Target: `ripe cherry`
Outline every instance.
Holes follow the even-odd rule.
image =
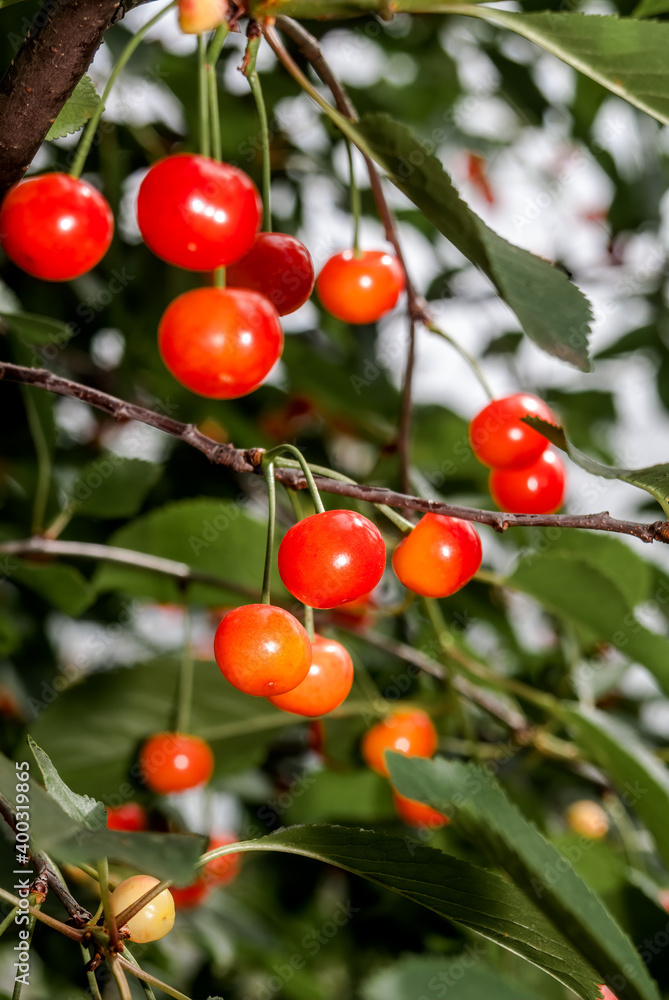
[[[85,181],[60,172],[25,179],[9,190],[0,209],[0,241],[9,258],[30,275],[49,281],[65,281],[79,277],[97,265],[106,252],[112,240],[114,225],[111,208],[101,193]]]
[[[562,505],[565,488],[565,469],[560,459],[554,451],[548,449],[530,466],[520,469],[494,469],[489,476],[489,486],[492,497],[500,510],[512,513],[543,514],[554,513]]]
[[[618,999],[609,988],[604,985],[600,985],[599,988],[602,992],[603,1000],[618,1000]]]
[[[180,383],[197,394],[214,399],[231,399],[250,393],[260,385],[282,353],[283,334],[276,311],[268,299],[254,291],[243,289],[200,288],[180,295],[168,306],[160,322],[158,336],[160,353],[166,366]]]
[[[399,261],[394,255],[381,251],[355,251],[351,249],[336,254],[326,262],[317,280],[317,291],[323,307],[335,317],[349,323],[361,324],[374,322],[393,308],[405,286],[405,274]]]
[[[408,825],[421,828],[437,829],[446,825],[450,822],[449,817],[430,806],[419,801],[401,795],[393,788],[393,799],[398,814],[402,821]]]
[[[231,883],[239,873],[242,861],[242,852],[227,854],[209,861],[204,866],[201,877],[209,887],[220,887]],[[239,838],[231,834],[222,833],[210,838],[208,851],[215,850],[237,842]]]
[[[377,527],[364,516],[350,510],[331,510],[308,516],[291,527],[283,538],[278,551],[278,567],[281,578],[290,593],[303,603],[315,608],[330,609],[368,593],[378,584],[384,571],[386,558],[384,541]]]
[[[482,559],[481,543],[477,532],[471,523],[444,515],[428,513],[422,517],[418,524],[397,546],[392,557],[393,568],[400,582],[410,590],[428,597],[439,598],[451,595],[468,583],[480,567]]]
[[[165,889],[150,901],[133,917],[126,923],[130,933],[130,940],[139,943],[146,943],[158,940],[165,936],[173,927],[175,918],[175,908],[174,901],[169,889]],[[111,895],[111,905],[114,915],[118,916],[160,882],[157,878],[145,875],[135,875],[121,882]]]
[[[236,261],[250,250],[259,227],[262,209],[259,193],[250,178],[236,167],[196,154],[178,154],[161,159],[149,169],[139,189],[137,205],[137,221],[144,240],[156,255],[167,262],[186,269],[198,271],[211,271]]]
[[[597,840],[605,837],[609,829],[609,819],[607,813],[597,802],[590,800],[580,800],[570,805],[566,812],[567,823],[571,830],[588,838]]]
[[[179,0],[178,6],[179,26],[182,32],[189,34],[199,34],[213,30],[222,24],[225,19],[227,11],[227,5],[226,0]]]
[[[205,882],[198,878],[192,883],[184,887],[180,887],[171,886],[169,890],[173,898],[176,910],[187,910],[196,908],[201,905],[209,894],[210,888]]]
[[[312,663],[306,678],[294,689],[282,695],[274,696],[269,699],[274,705],[287,712],[309,717],[322,716],[332,711],[340,705],[348,695],[352,687],[354,672],[352,660],[345,647],[335,640],[316,635],[312,644]]]
[[[215,634],[214,651],[216,661],[222,673],[232,685],[249,695],[269,697],[290,691],[303,681],[309,672],[312,656],[308,635],[298,620],[287,611],[270,605],[252,604],[233,609],[222,619]]]
[[[660,906],[669,914],[669,889],[661,889],[658,895],[658,901]]]
[[[436,730],[429,716],[421,709],[393,713],[366,732],[363,738],[361,750],[366,763],[374,770],[385,776],[389,774],[385,759],[385,751],[389,750],[409,756],[431,757],[437,749],[438,742]]]
[[[258,235],[250,251],[242,258],[228,267],[226,275],[227,287],[242,287],[252,289],[268,297],[281,316],[292,313],[307,301],[314,287],[314,270],[310,254],[305,245],[294,237],[284,234],[263,232]]]
[[[180,792],[205,783],[210,779],[214,766],[214,757],[210,746],[199,737],[187,734],[168,732],[153,734],[142,746],[139,756],[139,762],[142,776],[145,783],[151,790],[160,794],[166,794]]]
[[[144,831],[148,829],[148,818],[145,809],[139,804],[135,802],[128,802],[116,807],[111,807],[107,808],[107,829],[134,832]]]
[[[515,469],[527,466],[538,460],[548,445],[546,438],[521,420],[524,416],[535,416],[552,423],[556,420],[548,406],[539,398],[529,393],[520,393],[505,398],[494,400],[481,411],[470,424],[469,435],[474,453],[481,462],[493,468]]]

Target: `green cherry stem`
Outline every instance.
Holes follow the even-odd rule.
[[[109,933],[109,937],[112,948],[116,949],[119,941],[118,934],[118,927],[123,925],[118,924],[111,905],[111,896],[109,888],[109,870],[107,857],[99,860],[97,864],[98,878],[106,928]]]
[[[109,77],[97,106],[86,126],[79,143],[70,170],[70,176],[78,178],[82,173],[86,158],[91,147],[111,89],[133,53],[149,31],[167,12],[177,5],[178,0],[174,0],[160,11],[136,32],[119,57]]]
[[[271,459],[263,462],[268,491],[268,519],[266,548],[261,601],[268,606],[271,602],[271,581],[274,547],[276,502],[276,491],[275,468],[274,463]]]
[[[260,129],[260,135],[262,151],[262,191],[264,211],[263,220],[263,231],[272,233],[271,197],[271,168],[269,130],[267,114],[262,88],[256,66],[258,52],[262,36],[258,33],[250,35],[248,39],[246,53],[243,65],[243,73],[247,78],[255,103]],[[251,22],[250,29],[256,22]]]
[[[264,461],[273,460],[283,452],[287,451],[295,458],[306,480],[311,498],[317,513],[324,513],[324,507],[318,490],[315,483],[311,469],[301,452],[295,446],[288,444],[283,444],[267,451],[264,456]]]
[[[20,977],[18,968],[17,971],[12,994],[12,1000],[20,1000],[22,989],[24,983],[23,978]],[[29,919],[27,946],[30,949],[35,928],[36,922],[36,916],[32,913]],[[35,902],[35,908],[38,912],[41,907],[41,903]]]
[[[218,92],[216,70],[215,66],[207,61],[206,66],[206,72],[208,89],[210,122],[211,128],[211,146],[212,158],[220,162],[222,158],[220,118],[218,98]]]
[[[16,915],[18,913],[19,907],[15,906],[8,914],[5,918],[0,924],[0,936],[2,936],[8,928],[13,922]]]
[[[207,51],[206,60],[210,65],[215,66],[217,63],[226,40],[230,32],[228,24],[224,22],[216,30],[211,40]]]
[[[209,105],[207,74],[207,54],[205,36],[201,34],[198,37],[198,84],[199,106],[200,152],[203,156],[210,157],[210,138]]]
[[[474,357],[457,341],[449,334],[432,322],[425,323],[427,329],[431,332],[439,336],[449,343],[461,356],[467,362],[480,384],[486,394],[491,401],[495,399],[495,395],[478,360]]]
[[[183,647],[179,675],[178,699],[175,723],[175,731],[181,733],[188,733],[190,724],[194,677],[194,661],[192,645],[192,623],[190,609],[186,604],[184,610],[184,626]]]
[[[313,643],[315,637],[314,614],[313,608],[307,605],[304,605],[304,626],[310,641]]]
[[[101,1000],[101,996],[94,970],[87,969],[86,974],[89,990],[92,1000]],[[85,966],[87,966],[93,956],[86,946],[85,946],[80,941],[80,950]]]
[[[353,151],[352,144],[349,139],[345,139],[349,165],[349,182],[351,209],[353,220],[353,245],[354,255],[358,257],[359,251],[359,234],[361,210],[361,202],[360,191],[357,184],[355,176]]]

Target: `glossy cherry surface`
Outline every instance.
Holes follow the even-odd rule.
[[[269,697],[290,691],[304,680],[310,668],[312,655],[308,636],[300,622],[287,611],[270,605],[252,604],[233,609],[222,620],[217,629],[214,642],[215,659],[222,673],[233,686],[250,695]]]
[[[326,262],[317,279],[317,292],[323,307],[336,318],[354,324],[373,323],[393,308],[405,286],[405,277],[401,264],[395,256],[383,251],[362,251],[346,250],[333,256]]]
[[[177,154],[160,160],[150,168],[140,186],[137,203],[137,221],[145,243],[157,256],[171,264],[194,271],[211,271],[236,261],[250,250],[259,227],[262,209],[260,196],[251,178],[236,167],[196,154]]]
[[[140,751],[139,762],[143,779],[146,785],[154,791],[161,794],[180,792],[207,782],[212,775],[214,764],[214,756],[208,744],[200,738],[189,734],[164,732],[155,734],[145,741]]]
[[[310,515],[292,526],[283,538],[278,551],[278,566],[281,579],[289,591],[303,603],[315,608],[324,609],[333,608],[368,593],[377,585],[384,571],[386,558],[384,541],[377,527],[364,516],[350,510],[333,510]]]
[[[220,887],[230,883],[236,878],[240,871],[242,860],[242,853],[231,853],[208,861],[202,871],[202,877],[209,887],[216,886]],[[207,851],[215,850],[237,842],[240,838],[231,834],[222,833],[211,837]]]
[[[428,597],[439,598],[453,594],[471,580],[480,567],[482,558],[481,542],[477,532],[470,522],[443,515],[428,513],[422,517],[416,526],[397,546],[392,557],[393,568],[398,578],[403,585],[414,592]]]
[[[521,417],[535,416],[554,424],[555,418],[547,404],[537,397],[529,393],[520,393],[492,401],[470,423],[469,435],[474,453],[481,462],[492,468],[521,468],[537,461],[548,445],[547,439],[535,430],[522,422]]]
[[[263,232],[258,234],[250,251],[227,269],[226,277],[227,287],[241,287],[253,289],[269,298],[279,314],[284,315],[292,313],[307,301],[314,287],[314,271],[311,256],[302,242],[287,234]]]
[[[565,489],[565,470],[562,462],[554,451],[548,449],[530,466],[520,469],[496,469],[491,472],[489,479],[490,492],[500,510],[511,513],[544,514],[554,513],[562,505]]]
[[[109,829],[133,832],[144,831],[148,829],[148,818],[145,810],[140,804],[133,802],[128,802],[116,807],[111,807],[107,809],[107,828]]]
[[[438,742],[436,730],[429,716],[420,709],[393,713],[369,730],[363,738],[361,749],[364,760],[371,768],[384,776],[389,776],[384,754],[388,750],[408,756],[431,757],[437,749]]]
[[[182,294],[169,305],[160,322],[158,333],[159,349],[165,365],[180,383],[195,393],[209,398],[230,399],[245,395],[257,389],[283,352],[283,334],[276,310],[265,297],[251,290],[239,289],[200,288]]]
[[[107,251],[112,239],[114,228],[112,211],[104,196],[88,182],[62,173],[51,173],[23,180],[8,191],[0,209],[0,242],[9,258],[30,275],[49,281],[66,281],[80,276],[95,267]]]
[[[351,690],[354,674],[353,664],[350,655],[343,645],[334,640],[315,635],[312,645],[312,662],[306,678],[294,689],[282,695],[272,697],[268,699],[276,706],[287,712],[309,717],[316,717],[324,715],[334,710],[345,700]]]
[[[405,797],[393,788],[393,799],[398,815],[405,824],[419,828],[437,829],[446,825],[450,822],[448,817],[432,807],[417,800]]]
[[[150,901],[133,917],[126,923],[130,933],[130,940],[139,943],[146,943],[158,940],[165,936],[173,927],[175,918],[175,904],[169,889],[165,889]],[[111,894],[111,905],[114,915],[118,916],[151,889],[160,883],[158,879],[147,875],[135,875],[121,882]]]

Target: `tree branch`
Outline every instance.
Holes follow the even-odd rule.
[[[642,523],[613,519],[608,512],[585,515],[538,515],[503,513],[453,505],[400,493],[384,488],[339,481],[324,475],[315,475],[315,481],[321,491],[395,508],[443,514],[489,526],[502,533],[511,527],[533,527],[544,526],[605,531],[631,535],[645,542],[661,541],[669,544],[669,521]],[[56,375],[49,371],[0,361],[0,379],[34,386],[62,395],[76,398],[107,413],[116,419],[133,420],[150,425],[186,443],[205,454],[211,462],[229,468],[234,472],[262,474],[261,464],[263,449],[237,449],[231,443],[220,444],[200,432],[195,425],[185,424],[146,408],[126,402],[108,394]],[[306,479],[299,470],[277,467],[276,479],[290,489],[307,489]]]

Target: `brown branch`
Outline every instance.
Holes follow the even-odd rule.
[[[502,533],[511,527],[529,527],[548,526],[562,528],[597,530],[631,535],[645,542],[669,542],[669,521],[659,521],[651,523],[623,521],[612,518],[608,512],[585,515],[538,515],[503,513],[453,505],[400,493],[384,488],[339,481],[323,475],[316,475],[315,479],[319,489],[325,492],[395,508],[443,514],[489,526]],[[211,462],[229,468],[234,472],[261,474],[262,449],[237,449],[231,444],[220,444],[200,432],[195,425],[185,424],[146,408],[126,402],[101,391],[64,378],[44,369],[36,369],[0,361],[0,379],[34,386],[65,396],[71,396],[99,409],[120,420],[132,419],[152,426],[186,443],[205,454]],[[301,472],[288,468],[276,468],[276,479],[290,489],[306,489],[307,484]]]

